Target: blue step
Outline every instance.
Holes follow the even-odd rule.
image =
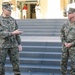
[[[60,66],[51,66],[39,65],[31,65],[23,64],[25,65],[20,65],[21,71],[22,72],[36,72],[49,73],[60,73]],[[5,70],[8,71],[8,69],[11,73],[12,72],[12,68],[10,67],[13,67],[9,64],[6,64]],[[70,70],[69,66],[68,68],[68,72]]]
[[[62,47],[60,46],[23,46],[23,51],[27,51],[38,52],[55,52],[56,51],[57,52],[61,52]]]
[[[33,42],[35,41],[28,41],[30,42],[25,41],[25,43],[23,40],[22,45],[23,46],[57,46],[57,47],[62,45],[61,42],[49,42],[37,41]]]
[[[22,36],[59,36],[60,34],[60,30],[62,26],[62,24],[67,20],[65,19],[43,19],[37,20],[39,19],[35,20],[37,19],[30,20],[32,19],[28,19],[24,20],[17,20],[18,26],[19,24],[19,29],[23,30],[23,32]]]
[[[58,53],[54,52],[27,52],[25,51],[24,53],[24,51],[20,53],[20,57],[24,57],[37,58],[61,58],[61,53],[59,52],[60,53],[56,52]]]

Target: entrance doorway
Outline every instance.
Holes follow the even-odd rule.
[[[30,4],[30,17],[31,19],[36,18],[35,11],[35,4]]]
[[[28,1],[28,3],[24,1],[17,1],[17,6],[20,10],[20,18],[23,19],[24,19],[23,16],[23,6],[26,5],[27,7],[26,15],[26,19],[34,19],[35,17],[35,7],[36,3],[29,3]]]

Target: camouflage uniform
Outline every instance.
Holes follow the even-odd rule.
[[[20,75],[19,62],[19,54],[18,45],[22,44],[21,43],[21,40],[19,35],[12,35],[11,31],[12,33],[14,31],[19,28],[18,27],[18,26],[15,20],[11,17],[6,17],[0,16],[0,75],[5,75],[5,69],[4,68],[7,55],[8,54],[10,58],[11,63],[12,63],[14,74],[15,75]]]
[[[69,20],[65,23],[64,24],[61,30],[61,34],[62,46],[62,55],[61,59],[62,57],[61,62],[61,71],[62,75],[66,75],[67,71],[67,66],[68,58],[70,58],[71,62],[71,68],[70,73],[71,75],[75,75],[75,22],[71,23]],[[65,42],[70,43],[72,43],[72,46],[70,48],[66,48],[64,45]]]
[[[18,27],[16,21],[11,17],[6,17],[8,18],[4,17],[1,16],[0,23],[0,75],[5,75],[4,72],[5,74],[4,69],[4,67],[7,54],[9,55],[11,63],[12,63],[14,73],[16,74],[14,75],[20,75],[19,64],[19,57],[18,46],[21,42],[19,35],[15,35],[13,36],[12,37],[11,32],[17,29],[18,29]]]

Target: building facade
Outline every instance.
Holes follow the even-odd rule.
[[[75,0],[0,0],[0,4],[1,6],[3,2],[4,3],[9,2],[11,3],[13,8],[12,13],[12,17],[16,18],[17,19],[22,19],[23,17],[23,13],[22,9],[25,3],[27,6],[27,12],[26,13],[27,17],[25,18],[30,19],[36,19],[36,15],[35,8],[37,2],[38,2],[41,8],[40,10],[41,18],[42,19],[58,18],[64,18],[63,14],[64,10],[67,6],[68,4],[73,3],[75,2]],[[1,7],[2,8],[0,5],[0,10],[1,11],[2,11]],[[3,13],[1,12],[0,12],[0,14]]]

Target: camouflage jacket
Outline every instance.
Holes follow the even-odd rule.
[[[68,21],[64,23],[61,29],[61,39],[62,43],[68,42],[66,43],[72,43],[72,45],[75,45],[75,22],[71,23],[68,19]]]
[[[18,47],[19,43],[20,45],[21,43],[20,35],[12,35],[11,32],[12,32],[17,29],[18,29],[18,24],[17,26],[16,20],[11,17],[6,17],[0,16],[0,48],[7,48]]]

